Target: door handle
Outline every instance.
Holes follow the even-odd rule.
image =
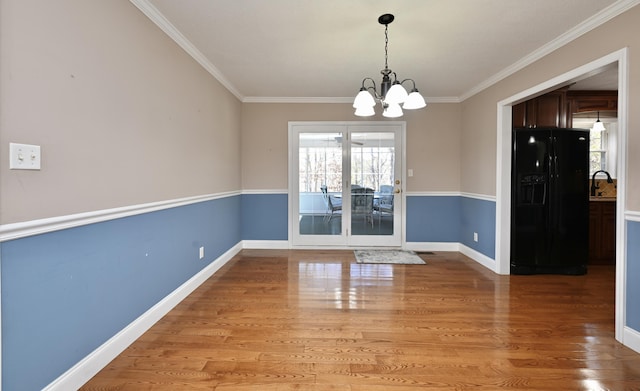
[[[395,192],[397,194],[401,192],[401,190],[399,189],[395,189],[394,193]]]

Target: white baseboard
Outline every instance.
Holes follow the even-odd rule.
[[[444,242],[406,242],[404,247],[406,250],[419,251],[449,251],[458,252],[460,243]]]
[[[452,251],[459,252],[472,259],[488,269],[495,272],[496,268],[495,260],[490,258],[483,254],[475,250],[460,243],[442,242],[407,242],[404,249],[416,251]]]
[[[146,312],[43,389],[45,391],[52,391],[78,389],[93,377],[166,314],[229,261],[243,249],[289,249],[289,241],[242,241],[230,249]],[[416,251],[458,251],[471,258],[491,271],[495,271],[496,261],[460,243],[439,242],[407,242],[404,249]],[[640,353],[640,332],[625,326],[622,344]]]
[[[242,243],[242,248],[245,249],[289,249],[289,242],[285,240],[243,240]]]
[[[78,389],[95,375],[166,314],[242,250],[242,243],[238,243],[211,263],[205,268],[187,281],[95,350],[43,389],[47,391],[67,390]]]
[[[490,258],[483,254],[473,249],[462,244],[460,244],[460,252],[466,256],[474,260],[491,271],[496,272],[496,264],[495,260]]]
[[[640,353],[640,332],[633,329],[625,325],[623,333],[623,341],[621,341],[624,345],[630,348],[639,353]]]

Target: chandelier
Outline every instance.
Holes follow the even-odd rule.
[[[378,17],[378,22],[385,26],[385,68],[381,70],[382,78],[379,92],[374,80],[368,77],[363,79],[361,88],[354,101],[355,115],[364,117],[376,114],[374,108],[377,102],[381,103],[384,117],[393,118],[401,117],[403,113],[402,109],[419,109],[426,106],[426,102],[415,86],[415,81],[412,79],[406,79],[398,81],[396,73],[388,68],[388,26],[394,19],[394,15],[390,14],[385,14]],[[406,82],[412,82],[412,87],[409,93],[402,85]],[[393,83],[391,80],[391,75],[393,75]],[[373,84],[368,86],[365,84]]]

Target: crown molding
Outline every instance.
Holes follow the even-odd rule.
[[[459,101],[461,102],[475,95],[517,72],[554,51],[621,14],[639,4],[640,0],[620,0],[579,24],[572,29],[534,51],[476,86],[459,97]]]
[[[333,103],[353,103],[353,97],[246,97],[241,101],[244,103]]]
[[[244,103],[319,103],[342,104],[346,103],[350,104],[353,103],[354,96],[352,97],[246,97],[241,101]],[[460,99],[457,97],[425,97],[427,104],[432,103],[461,103]]]
[[[217,80],[239,100],[243,101],[244,97],[230,81],[207,59],[205,55],[201,52],[153,5],[147,0],[129,0],[135,6],[173,40],[188,54],[192,57],[208,72]]]
[[[521,59],[457,97],[425,97],[426,103],[460,103],[519,71],[545,56],[639,4],[640,0],[620,0],[605,9]],[[226,88],[243,103],[351,103],[354,97],[245,97],[237,89],[167,18],[154,6],[147,0],[128,0],[135,6],[190,55],[206,70]]]

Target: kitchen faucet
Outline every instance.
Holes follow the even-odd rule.
[[[591,189],[591,196],[596,196],[596,190],[600,187],[596,185],[595,178],[597,174],[601,172],[607,175],[607,183],[613,183],[613,181],[610,175],[607,171],[603,170],[597,170],[592,176],[592,181],[590,191]]]

